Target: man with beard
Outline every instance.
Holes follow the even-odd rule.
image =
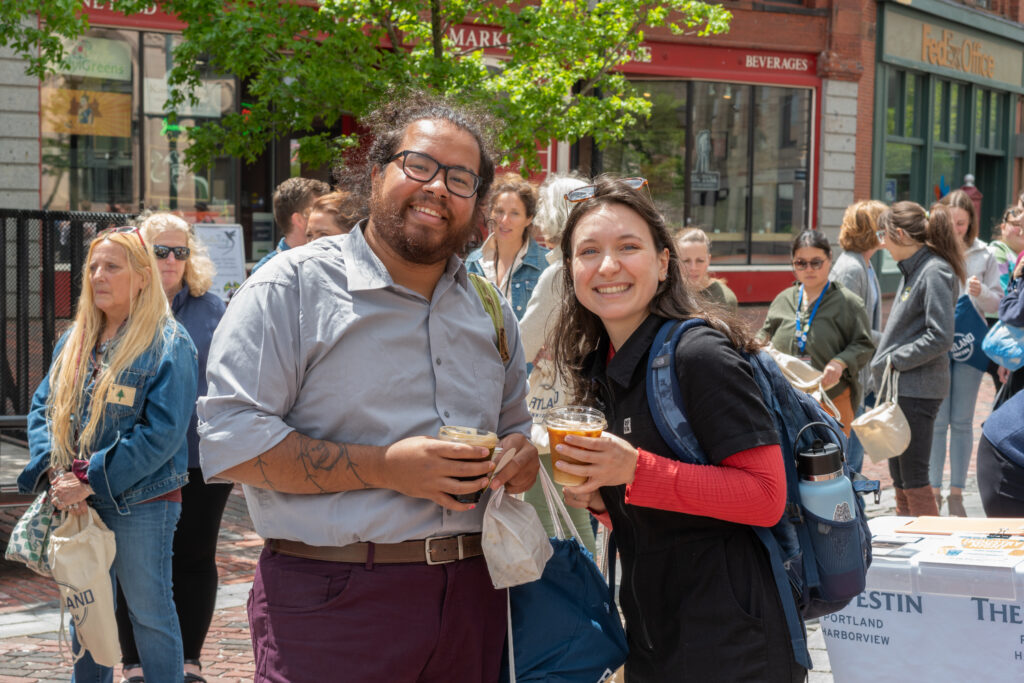
[[[255,528],[265,540],[248,606],[257,681],[494,681],[498,676],[506,624],[504,591],[493,590],[480,548],[481,516],[489,493],[476,505],[457,502],[453,496],[504,486],[512,494],[529,489],[538,469],[537,451],[526,439],[530,429],[524,359],[514,313],[502,302],[510,360],[502,362],[494,326],[456,253],[474,227],[495,171],[479,118],[440,100],[419,95],[384,106],[367,120],[376,140],[368,153],[370,216],[346,235],[328,237],[278,256],[241,287],[213,338],[208,364],[209,392],[199,403],[202,466],[206,477],[242,482]],[[494,464],[480,459],[487,449],[434,439],[442,425],[472,426],[497,433],[504,448],[518,450],[511,463],[488,483]]]

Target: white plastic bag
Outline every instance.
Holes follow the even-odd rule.
[[[540,578],[547,562],[553,553],[549,539],[533,506],[508,494],[501,488],[490,497],[483,518],[481,543],[483,552],[494,587],[500,589],[531,582]],[[515,453],[514,449],[505,453],[495,472],[499,471]]]

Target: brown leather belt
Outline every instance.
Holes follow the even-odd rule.
[[[439,537],[388,544],[368,543],[357,543],[339,547],[333,546],[312,546],[298,541],[278,539],[267,539],[264,545],[273,552],[306,559],[334,562],[395,564],[400,563],[424,563],[430,565],[443,564],[482,555],[481,533],[444,537]]]

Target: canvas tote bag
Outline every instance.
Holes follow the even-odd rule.
[[[794,388],[810,395],[839,422],[841,413],[828,396],[826,390],[821,384],[822,372],[799,358],[782,352],[770,344],[765,349],[778,366],[783,375]]]
[[[114,533],[107,528],[95,510],[89,507],[85,515],[69,514],[64,522],[53,531],[49,549],[49,560],[53,576],[59,587],[62,604],[62,635],[63,631],[63,613],[65,609],[71,613],[81,650],[73,655],[76,662],[88,649],[97,665],[113,667],[121,660],[110,573],[116,550]]]
[[[851,426],[871,460],[876,463],[902,454],[910,444],[910,428],[905,416],[898,404],[898,388],[899,372],[892,367],[892,361],[888,359],[878,392],[875,407],[854,420]]]

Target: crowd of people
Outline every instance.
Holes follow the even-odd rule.
[[[982,243],[974,202],[957,190],[927,209],[915,203],[864,201],[849,206],[839,230],[839,257],[822,231],[800,231],[789,252],[796,283],[776,296],[759,331],[744,321],[726,281],[711,276],[712,241],[699,227],[672,232],[641,179],[553,174],[538,188],[516,174],[495,178],[493,120],[430,95],[416,94],[387,102],[363,122],[374,136],[364,164],[345,167],[334,190],[325,182],[294,177],[274,191],[274,216],[283,237],[226,305],[209,291],[214,267],[187,222],[166,212],[145,216],[138,226],[106,230],[91,239],[75,321],[58,343],[29,415],[30,462],[18,480],[25,493],[49,488],[54,506],[73,515],[93,508],[116,536],[113,572],[124,681],[203,683],[201,651],[212,617],[217,586],[216,545],[221,516],[233,484],[242,484],[255,529],[264,539],[248,607],[257,681],[351,680],[497,681],[506,633],[506,596],[492,587],[479,537],[485,503],[460,502],[456,496],[503,488],[532,502],[551,532],[537,469],[579,475],[584,483],[562,489],[584,544],[593,550],[597,522],[615,530],[624,574],[620,597],[629,642],[626,681],[728,680],[799,681],[807,674],[794,655],[767,554],[751,527],[773,525],[787,501],[780,439],[743,354],[769,345],[812,366],[851,440],[849,463],[859,470],[864,453],[849,425],[876,402],[885,373],[898,372],[898,403],[911,427],[910,447],[889,461],[899,515],[938,515],[949,433],[949,515],[963,515],[962,490],[974,445],[973,416],[983,369],[949,356],[960,315],[1019,323],[1013,301],[1021,288],[1024,206],[1007,209],[997,243]],[[1000,372],[1002,405],[980,439],[978,480],[989,514],[1024,513],[1024,437],[1019,435],[1018,372]],[[679,462],[654,425],[646,389],[647,358],[664,321],[703,319],[674,349],[677,378],[690,423],[710,467]],[[599,406],[608,427],[599,437],[569,435],[556,451],[575,460],[552,465],[546,436],[526,398],[542,386],[552,406]],[[483,447],[435,439],[443,425],[466,425],[495,433],[511,461],[497,474]],[[886,249],[903,275],[886,322],[872,255]],[[114,672],[86,654],[74,664],[75,680],[111,680]],[[501,295],[501,310],[489,312],[470,275],[484,277]],[[490,233],[479,249],[461,251],[482,224]]]

